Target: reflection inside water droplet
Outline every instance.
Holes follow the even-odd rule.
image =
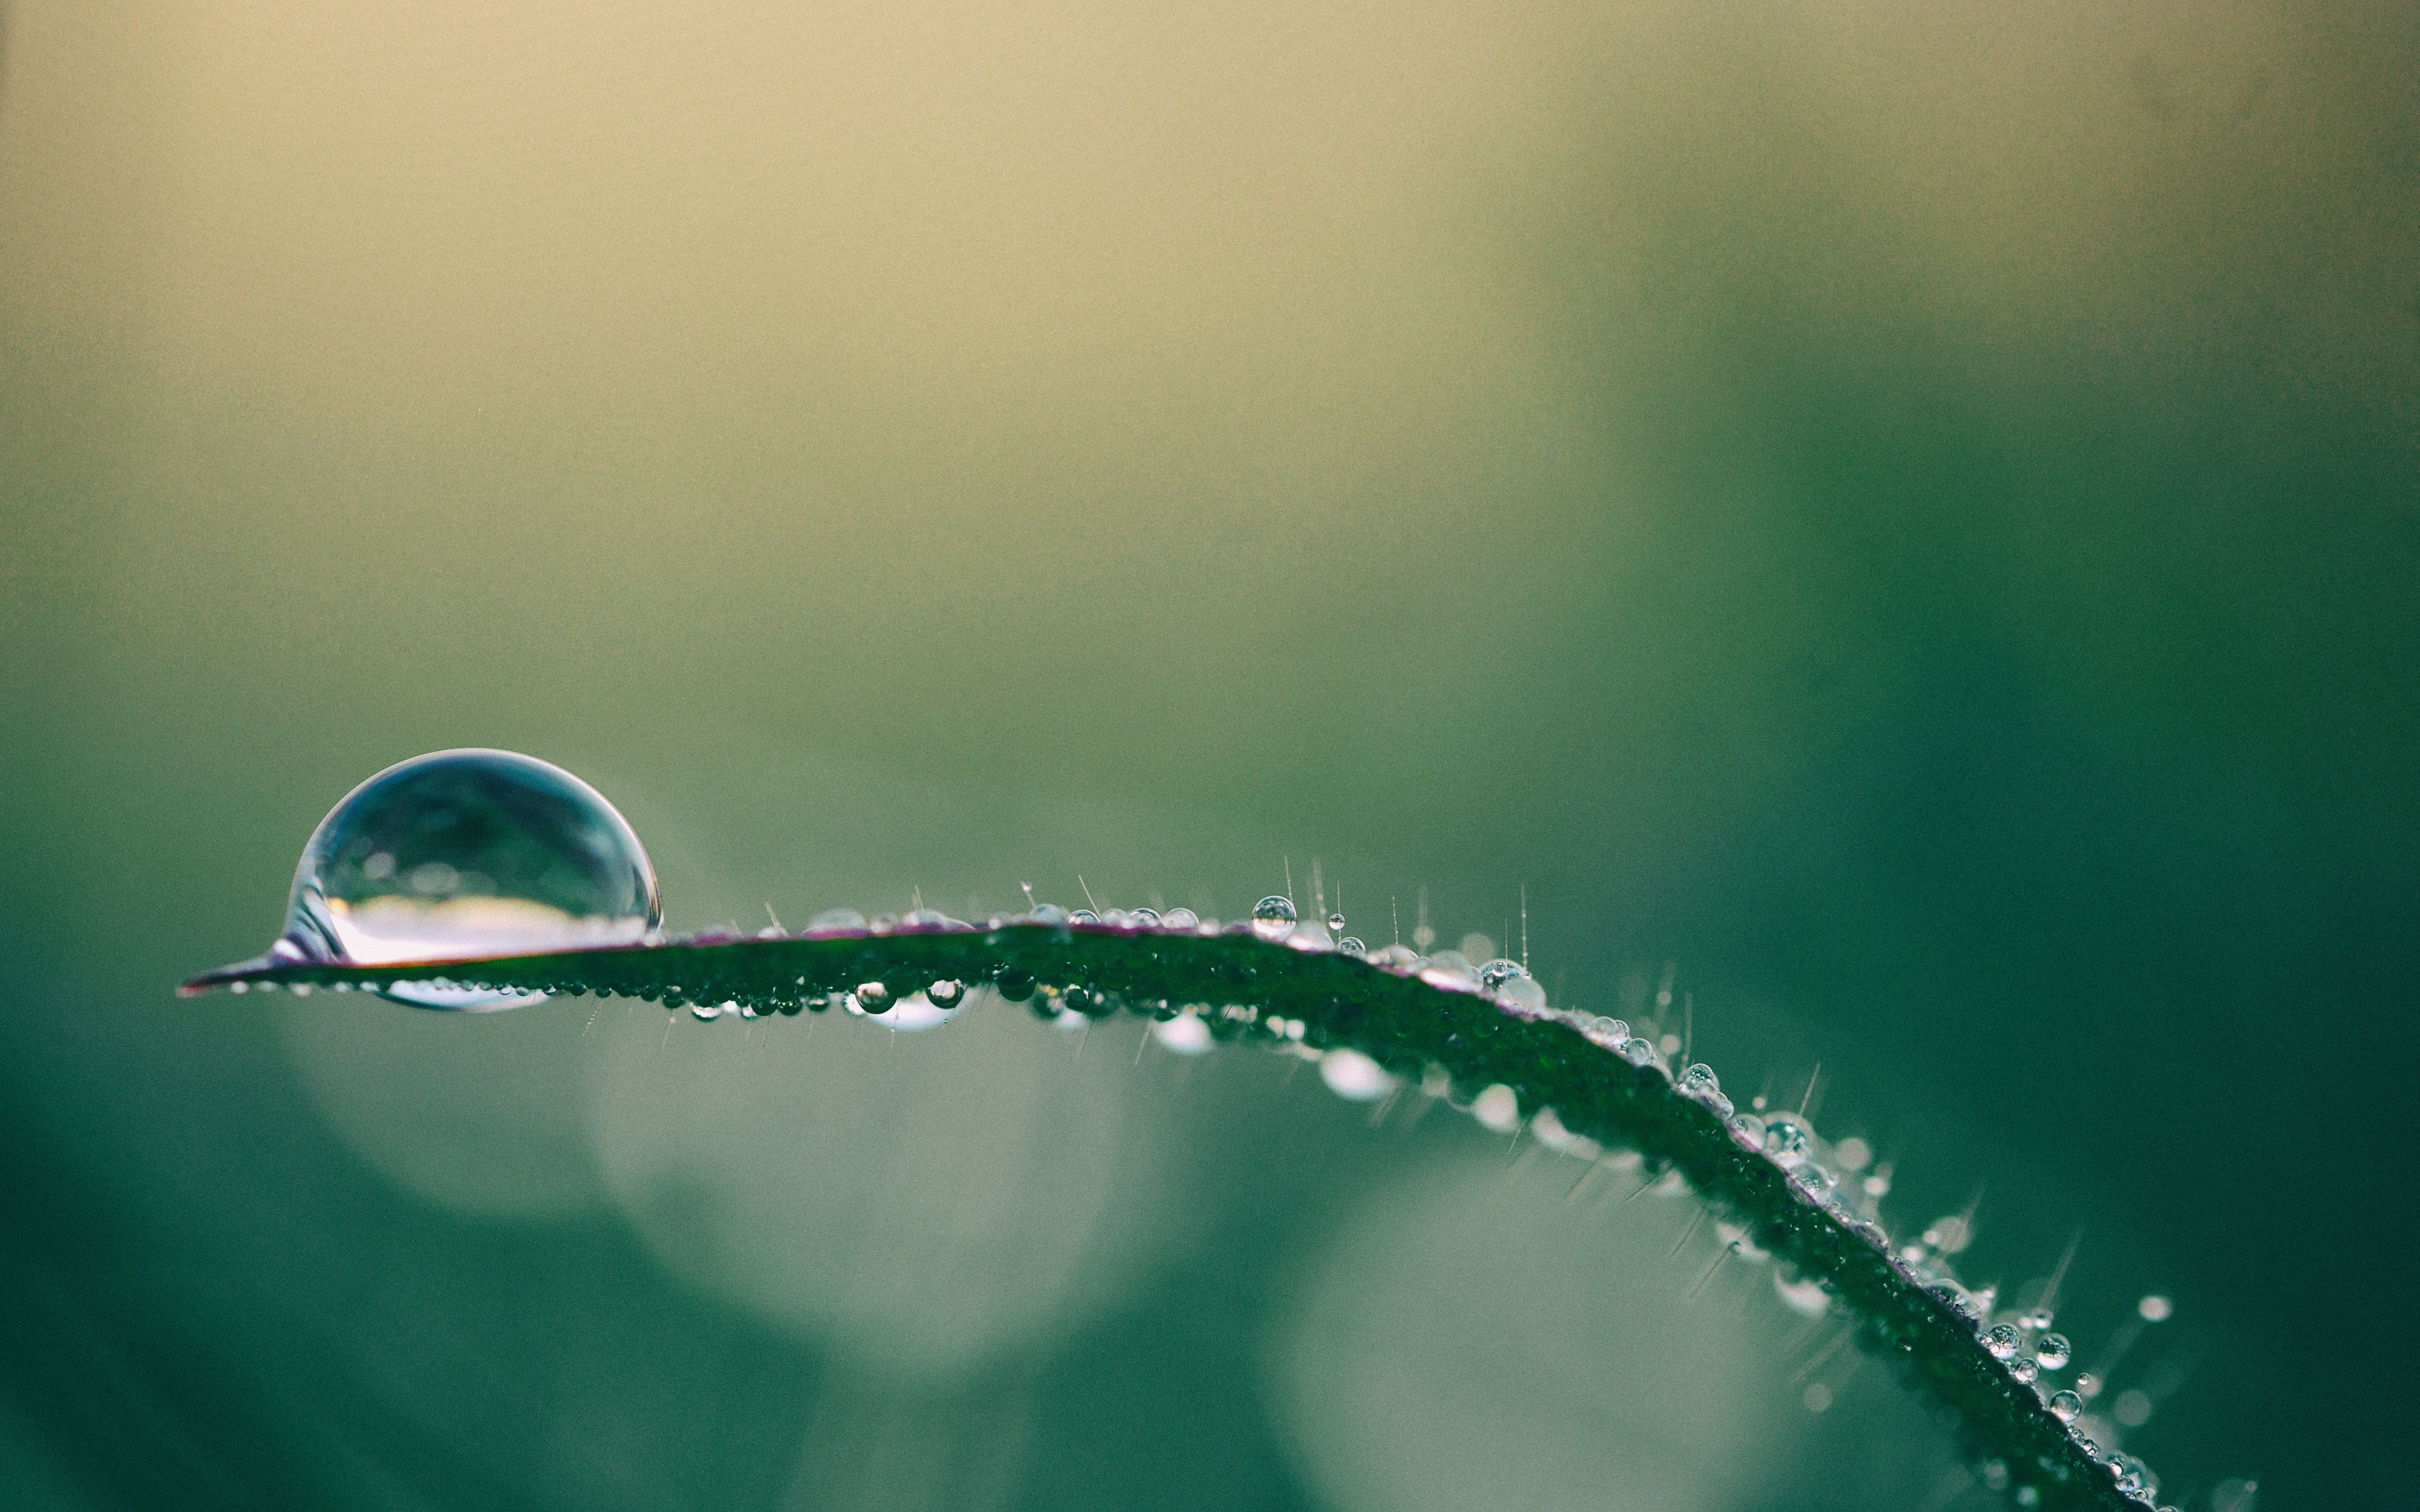
[[[1287,897],[1272,895],[1263,899],[1254,906],[1251,927],[1254,933],[1264,940],[1275,942],[1286,939],[1294,931],[1297,918],[1296,907]]]
[[[660,905],[653,870],[635,834],[611,804],[581,779],[545,762],[500,749],[462,749],[431,753],[385,769],[355,789],[319,823],[298,867],[285,933],[272,953],[289,959],[355,964],[417,963],[646,943],[659,937]],[[524,1006],[544,996],[428,982],[400,982],[382,995],[415,1006],[473,1011]]]

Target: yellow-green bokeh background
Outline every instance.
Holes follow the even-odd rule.
[[[2420,666],[2420,25],[2402,5],[1469,6],[17,4],[0,64],[0,960],[8,973],[0,1478],[32,1507],[1271,1506],[1861,1507],[1938,1495],[1947,1454],[1869,1366],[1815,1422],[1769,1297],[1692,1304],[1653,1202],[1571,1229],[1551,1176],[1443,1118],[1396,1139],[1271,1061],[1181,1063],[969,1025],[898,1045],[844,1025],[721,1041],[566,1004],[482,1024],[348,1002],[173,1001],[174,980],[260,948],[309,826],[352,781],[425,748],[525,748],[597,781],[654,848],[675,928],[856,904],[1005,905],[1018,886],[1237,911],[1315,857],[1365,933],[1424,887],[1443,928],[1503,933],[1526,886],[1540,974],[1566,998],[1607,1007],[1670,961],[1730,1086],[1827,1084],[1820,1121],[1899,1159],[1902,1224],[1982,1200],[1972,1271],[2019,1283],[2084,1234],[2070,1297],[2084,1354],[2152,1287],[2181,1305],[2128,1368],[2174,1391],[2130,1441],[2183,1493],[2257,1474],[2267,1506],[2382,1504],[2400,1493],[2414,1319],[2404,1270]]]

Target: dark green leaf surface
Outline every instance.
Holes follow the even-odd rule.
[[[2042,1508],[2129,1508],[2108,1472],[1979,1343],[1974,1324],[1894,1263],[1879,1226],[1812,1199],[1776,1164],[1739,1142],[1716,1111],[1677,1089],[1660,1061],[1637,1067],[1583,1034],[1580,1015],[1512,1013],[1486,995],[1437,985],[1342,953],[1305,951],[1235,932],[1209,936],[1016,922],[986,928],[696,942],[412,965],[351,966],[251,962],[198,976],[183,987],[188,995],[213,987],[360,990],[437,978],[466,985],[642,997],[672,1009],[735,1002],[769,1015],[823,1010],[831,996],[878,980],[899,997],[947,979],[1104,1015],[1124,1009],[1160,1015],[1200,1004],[1216,1037],[1280,1045],[1297,1041],[1315,1048],[1353,1048],[1415,1082],[1435,1066],[1466,1098],[1495,1083],[1512,1088],[1526,1112],[1551,1107],[1566,1129],[1678,1171],[1707,1203],[1739,1222],[1779,1260],[1818,1280],[1854,1317],[1859,1341],[1951,1414],[1969,1456],[2006,1464],[2012,1496],[2031,1486]]]

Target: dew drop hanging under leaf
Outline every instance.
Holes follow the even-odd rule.
[[[424,755],[388,768],[353,789],[317,826],[298,866],[284,933],[270,950],[271,960],[374,965],[426,963],[654,942],[659,937],[660,903],[655,873],[633,830],[604,797],[573,775],[535,758],[496,749],[456,749]],[[404,981],[390,986],[382,995],[416,1006],[458,1011],[485,1011],[535,1004],[543,995],[498,992],[435,981]]]

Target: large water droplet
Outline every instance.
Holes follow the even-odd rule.
[[[2009,1361],[2018,1353],[2022,1341],[2018,1329],[2009,1324],[2003,1323],[1994,1325],[1984,1332],[1982,1341],[1986,1350],[1996,1361]]]
[[[415,964],[652,942],[659,936],[660,904],[653,869],[634,832],[609,802],[579,779],[543,761],[502,750],[459,748],[418,757],[380,772],[348,795],[315,829],[297,872],[285,933],[271,952],[276,958],[351,964]],[[524,1006],[544,996],[428,982],[400,982],[383,995],[417,1006],[470,1011]]]
[[[1262,939],[1274,942],[1283,940],[1293,933],[1298,916],[1295,905],[1287,897],[1273,895],[1263,899],[1254,906],[1251,923],[1252,932]]]
[[[2064,1335],[2056,1334],[2046,1334],[2038,1342],[2034,1357],[2042,1370],[2055,1371],[2065,1367],[2071,1358],[2071,1345]]]
[[[2047,1401],[2048,1408],[2053,1416],[2062,1423],[2071,1423],[2081,1414],[2083,1405],[2081,1397],[2073,1391],[2062,1390],[2051,1395]]]

